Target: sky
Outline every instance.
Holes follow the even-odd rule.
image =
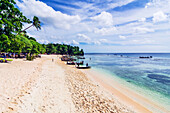
[[[33,27],[27,30],[28,35],[35,37],[38,42],[47,44],[48,43],[52,43],[69,44],[74,46],[78,46],[83,49],[87,53],[130,53],[137,52],[141,53],[156,52],[170,52],[170,0],[38,0],[15,0],[17,6],[23,13],[27,18],[31,19],[35,16],[39,17],[41,24],[41,30],[37,31],[35,27]],[[29,24],[25,24],[23,29],[29,26]]]

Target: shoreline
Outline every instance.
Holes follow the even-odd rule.
[[[115,79],[110,77],[111,76],[106,75],[106,73],[102,72],[102,73],[96,70],[92,69],[90,70],[82,70],[82,72],[86,73],[89,78],[92,78],[90,79],[103,87],[103,88],[107,89],[107,91],[111,92],[115,98],[116,98],[120,101],[127,106],[130,106],[134,111],[142,113],[149,112],[147,113],[153,112],[162,113],[166,113],[170,112],[169,110],[165,108],[150,100],[142,95],[139,94],[133,90],[126,86],[119,83],[121,81],[116,81]]]

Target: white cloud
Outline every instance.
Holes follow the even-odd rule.
[[[94,41],[95,46],[96,45],[100,45],[102,43],[99,41]]]
[[[91,40],[92,39],[84,34],[77,34],[78,39],[81,41],[90,42]]]
[[[52,42],[56,44],[57,43],[58,44],[62,44],[62,42],[60,41],[54,41],[56,42]]]
[[[102,13],[96,16],[92,17],[90,18],[98,23],[98,25],[103,26],[112,26],[113,24],[113,19],[111,14],[107,12],[103,11],[104,12],[100,12]]]
[[[168,20],[167,19],[167,15],[162,12],[163,11],[159,11],[153,14],[153,21],[154,23],[164,21]]]
[[[119,7],[126,5],[136,0],[125,0],[127,1],[123,0],[124,1],[119,0],[118,2],[110,3],[108,8],[112,8]]]
[[[119,35],[119,38],[122,39],[126,39],[126,37],[121,35]]]
[[[154,32],[154,29],[141,27],[137,27],[135,28],[134,29],[135,33],[139,33],[139,34],[151,32]]]
[[[109,35],[114,34],[117,29],[115,28],[117,27],[111,27],[107,28],[100,28],[102,29],[96,28],[94,29],[94,33],[105,35]]]
[[[141,38],[143,39],[132,40],[131,43],[132,44],[153,44],[154,41],[146,38]]]
[[[16,2],[18,7],[20,8],[23,13],[24,11],[24,15],[25,15],[30,18],[34,15],[40,18],[40,22],[41,21],[45,24],[51,25],[56,27],[59,28],[69,29],[71,25],[78,23],[82,20],[81,19],[78,15],[72,16],[65,14],[61,13],[60,11],[56,11],[51,7],[40,1],[30,0],[23,0],[23,2],[19,2],[19,1]]]
[[[106,39],[100,39],[99,41],[102,43],[107,43],[110,42]]]
[[[57,39],[55,40],[61,39],[63,38],[55,35],[50,35],[52,36],[48,36],[52,39]]]
[[[68,44],[66,45],[72,44],[70,42],[66,41],[62,41],[63,44]]]
[[[142,18],[137,21],[141,22],[145,22],[146,20],[146,18]]]
[[[38,42],[42,44],[46,44],[51,43],[47,40],[41,39],[36,41],[38,41]]]
[[[75,45],[79,45],[79,42],[78,42],[74,40],[72,40],[71,44]]]
[[[85,18],[91,17],[104,11],[109,11],[107,10],[113,9],[117,7],[120,7],[128,4],[136,0],[115,0],[117,1],[109,0],[105,0],[104,2],[106,3],[103,3],[102,7],[98,7],[97,4],[103,2],[104,1],[99,0],[94,0],[94,3],[90,3],[82,1],[77,1],[73,4],[76,5],[81,6],[81,9],[77,10],[76,8],[73,12],[75,14],[77,14],[78,13]],[[89,1],[91,0],[87,0]]]
[[[146,8],[150,7],[151,5],[150,1],[149,3],[146,4],[145,7]]]

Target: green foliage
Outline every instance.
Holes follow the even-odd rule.
[[[43,45],[38,43],[38,49],[39,53],[40,53],[44,54],[46,51],[46,50],[43,46]]]
[[[30,22],[33,24],[23,30],[22,32],[24,32],[28,29],[33,26],[36,27],[37,31],[39,29],[41,29],[41,25],[39,24],[42,22],[40,22],[38,17],[34,16],[33,21],[34,22]]]
[[[84,55],[84,52],[82,48],[80,51],[78,46],[73,46],[62,44],[54,44],[50,43],[48,44],[45,46],[46,45],[42,45],[46,47],[46,53],[51,54],[61,54],[76,55]]]
[[[22,51],[22,47],[23,49],[26,45],[22,40],[21,36],[19,35],[16,36],[11,39],[11,43],[9,49],[10,47],[10,51],[8,52],[21,53]]]
[[[31,40],[30,40],[24,36],[21,36],[21,42],[22,40],[25,44],[25,47],[22,48],[22,52],[25,53],[31,53],[31,51],[33,48],[33,44],[31,42]]]
[[[54,44],[50,43],[46,45],[46,52],[50,54],[55,53],[56,53],[56,47],[55,49]]]
[[[33,46],[32,50],[31,51],[32,54],[37,53],[39,54],[40,52],[38,50],[38,45],[39,43],[33,40],[30,40]]]
[[[15,1],[13,0],[0,0],[0,13],[1,11],[0,16],[0,34],[4,34],[8,36],[10,36],[20,32],[23,26],[23,22],[26,23],[30,23],[31,21],[24,16],[23,15],[18,9],[14,7]]]
[[[11,41],[9,39],[7,35],[3,34],[1,35],[0,36],[0,51],[3,51],[8,52],[9,49],[5,49],[10,46]]]
[[[27,60],[31,61],[36,57],[33,55],[27,54],[26,59]]]
[[[38,17],[34,16],[33,20],[33,24],[36,28],[37,30],[40,29],[41,29],[41,27],[40,22]]]

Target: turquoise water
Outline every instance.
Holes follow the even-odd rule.
[[[170,58],[170,54],[168,53],[118,53],[114,54],[114,53],[101,54],[97,54],[91,53],[92,54],[87,54],[85,55],[86,59],[85,62],[88,62],[93,68],[91,69],[97,69],[108,74],[114,78],[115,77],[116,77],[123,81],[121,82],[125,85],[127,85],[135,90],[139,93],[147,97],[156,102],[160,103],[167,108],[170,106]],[[148,57],[152,56],[152,58],[147,59],[143,59],[139,58],[139,56]]]

